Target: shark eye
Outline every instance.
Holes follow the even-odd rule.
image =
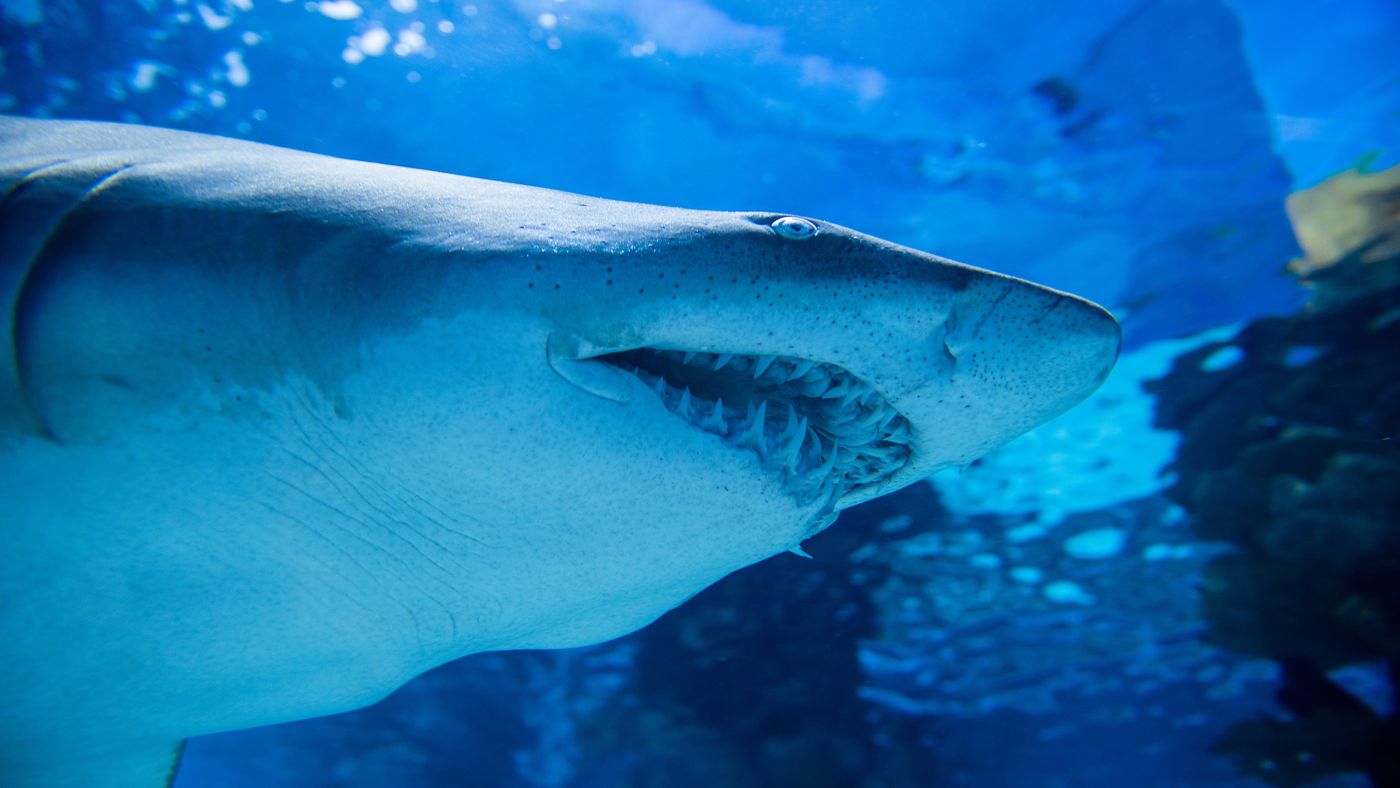
[[[784,238],[795,240],[803,240],[811,237],[817,233],[817,226],[810,221],[798,217],[786,216],[772,222],[771,226],[775,233]]]

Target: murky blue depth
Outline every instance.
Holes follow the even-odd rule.
[[[1396,785],[1397,720],[1392,684],[1400,658],[1400,363],[1400,175],[1400,5],[1384,0],[1331,4],[1253,0],[762,2],[755,0],[139,0],[4,0],[0,30],[0,111],[23,115],[119,120],[208,132],[319,152],[649,203],[817,216],[911,246],[1071,291],[1110,307],[1124,324],[1125,354],[1110,381],[1090,401],[974,465],[851,510],[807,546],[812,562],[785,554],[732,576],[638,634],[584,650],[472,656],[419,678],[382,703],[356,713],[191,741],[177,786],[1093,786]]]

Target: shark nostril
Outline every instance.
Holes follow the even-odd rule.
[[[850,372],[832,364],[784,356],[641,349],[600,356],[595,359],[634,374],[655,391],[667,408],[696,427],[724,438],[730,445],[755,452],[766,467],[778,472],[794,495],[803,501],[821,498],[834,501],[854,489],[881,483],[904,467],[911,459],[909,423],[878,392]]]

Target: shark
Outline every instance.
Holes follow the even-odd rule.
[[[974,459],[1083,400],[1106,378],[1119,352],[1120,327],[1105,309],[1063,292],[927,254],[813,218],[776,213],[702,211],[622,202],[447,174],[352,161],[213,136],[115,123],[2,118],[0,125],[0,282],[6,337],[0,359],[0,659],[0,781],[12,786],[159,786],[171,781],[181,741],[191,736],[329,714],[372,704],[424,670],[479,651],[573,647],[613,639],[642,627],[731,572],[800,547],[844,509]]]

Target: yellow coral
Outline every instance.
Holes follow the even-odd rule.
[[[1358,258],[1358,262],[1372,262],[1400,255],[1400,165],[1374,174],[1366,174],[1352,169],[1336,175],[1311,188],[1296,192],[1287,198],[1286,209],[1298,241],[1307,256],[1290,262],[1289,271],[1305,279],[1318,270],[1331,266],[1347,255],[1365,247]]]

